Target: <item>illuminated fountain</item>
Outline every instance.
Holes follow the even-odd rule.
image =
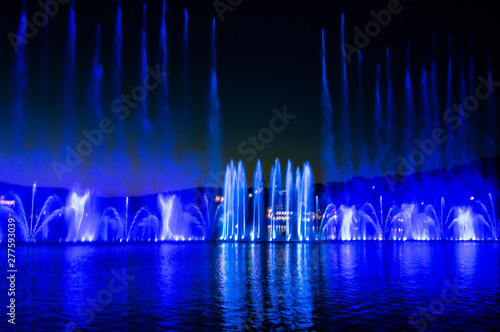
[[[193,204],[189,204],[185,206],[181,203],[180,198],[175,195],[163,195],[161,194],[157,196],[157,213],[151,212],[146,205],[141,207],[136,214],[128,232],[127,241],[136,242],[167,241],[180,241],[203,240],[210,235],[212,231],[210,223],[206,222],[206,218],[198,207]]]
[[[5,243],[8,241],[9,227],[9,219],[15,219],[15,242],[25,242],[29,240],[30,236],[30,230],[27,222],[24,208],[20,197],[12,192],[0,197],[0,242]]]
[[[170,196],[158,195],[158,208],[160,211],[162,219],[159,240],[163,241],[168,240],[172,240],[176,241],[181,240],[203,240],[208,233],[208,231],[204,216],[203,215],[199,208],[192,204],[188,205],[185,211],[179,197],[172,195]]]
[[[246,223],[248,219],[247,213],[248,199],[248,193],[246,183],[246,178],[243,164],[241,160],[235,168],[233,161],[227,166],[225,175],[223,192],[224,194],[224,199],[221,205],[223,209],[222,212],[222,218],[223,230],[220,239],[223,240],[235,240],[244,239],[246,234]]]
[[[385,234],[389,240],[436,240],[441,239],[441,234],[439,224],[437,218],[436,213],[431,205],[427,205],[424,212],[419,212],[420,205],[415,203],[410,204],[402,204],[401,210],[394,206],[390,209],[387,218]]]
[[[463,241],[476,240],[498,240],[498,222],[495,218],[494,207],[491,194],[489,194],[491,205],[491,216],[484,204],[480,202],[476,202],[471,206],[455,206],[449,211],[447,219],[446,219],[445,232],[446,239]]]
[[[253,207],[253,211],[252,226],[250,236],[252,241],[257,240],[262,240],[261,236],[265,231],[266,225],[265,221],[264,208],[264,183],[261,164],[258,159],[256,169],[254,174],[253,185],[253,194],[252,192],[253,201],[252,205]]]
[[[35,227],[32,233],[32,238],[34,241],[47,242],[78,242],[103,241],[108,242],[115,241],[121,238],[123,233],[123,228],[117,212],[112,206],[105,209],[101,216],[97,214],[89,190],[81,194],[74,191],[68,195],[66,205],[63,205],[60,199],[57,195],[50,196],[45,202],[37,219]]]
[[[157,217],[150,212],[146,207],[142,207],[136,214],[133,220],[127,237],[127,241],[136,242],[146,242],[157,241],[160,234],[160,223]]]
[[[15,221],[18,242],[119,242],[212,240],[243,241],[389,240],[393,241],[466,240],[498,240],[500,236],[493,195],[489,195],[491,207],[471,198],[471,204],[451,200],[454,205],[446,209],[445,202],[428,204],[415,199],[415,191],[433,190],[416,180],[400,197],[395,197],[386,188],[368,198],[367,189],[328,193],[315,187],[313,172],[308,161],[294,169],[290,159],[283,169],[279,159],[274,160],[266,188],[262,163],[257,161],[252,182],[248,181],[242,161],[227,164],[222,191],[216,187],[214,196],[204,187],[198,200],[186,199],[176,193],[160,194],[141,202],[128,197],[115,199],[110,205],[105,199],[91,196],[90,191],[74,190],[68,193],[42,195],[35,182],[29,195],[10,193],[2,197],[0,207],[0,242],[7,242],[9,217]],[[432,58],[429,64],[413,70],[408,45],[400,82],[395,84],[396,74],[392,79],[389,47],[383,53],[385,60],[374,65],[374,88],[371,101],[365,99],[362,55],[357,54],[357,65],[347,69],[345,49],[340,53],[340,74],[339,91],[330,92],[324,28],[321,32],[321,100],[321,166],[325,183],[343,183],[352,175],[370,179],[383,173],[383,165],[389,155],[415,156],[417,152],[424,155],[432,169],[445,169],[447,160],[454,166],[477,159],[470,144],[456,152],[453,148],[468,140],[468,125],[455,132],[446,121],[448,144],[439,146],[429,140],[429,133],[440,126],[438,88],[447,92],[441,103],[451,108],[455,99],[464,100],[467,94],[473,94],[474,64],[471,55],[467,60],[462,49],[459,66],[452,66],[451,38],[449,42],[450,54],[444,57],[448,65],[446,79],[442,87],[438,86],[435,36],[432,45]],[[75,147],[75,124],[83,107],[91,109],[84,115],[96,123],[105,115],[106,82],[112,82],[113,95],[121,95],[125,76],[122,10],[120,1],[117,6],[111,68],[107,68],[100,23],[91,33],[95,37],[90,48],[89,75],[85,72],[84,105],[78,106],[76,51],[77,39],[74,5],[69,8],[63,67],[62,96],[53,111],[65,108],[64,114],[49,114],[61,119],[65,129],[57,130],[51,123],[44,130],[57,133],[53,136],[62,156],[67,143]],[[178,127],[187,132],[193,121],[189,113],[189,32],[189,15],[184,7],[182,47],[181,111],[176,123],[169,104],[169,87],[166,77],[160,84],[156,101],[142,97],[131,117],[138,128],[131,133],[124,121],[112,121],[117,130],[106,139],[101,140],[92,155],[95,160],[105,159],[107,147],[116,147],[110,154],[127,164],[127,150],[138,151],[144,158],[149,157],[148,142],[154,136],[161,136],[161,149],[174,145],[170,128]],[[221,170],[222,120],[217,67],[216,36],[216,21],[212,18],[211,25],[206,106],[207,152],[207,168],[210,173]],[[5,134],[8,146],[24,146],[22,135],[30,124],[25,117],[29,96],[29,73],[25,45],[21,42],[13,62],[11,83],[13,87],[11,127],[16,129],[13,135]],[[148,74],[149,60],[154,58],[148,51],[146,4],[143,3],[137,53],[141,79]],[[166,0],[163,2],[158,48],[161,71],[168,72]],[[487,104],[487,132],[495,132],[495,106],[490,98]],[[407,183],[413,181],[406,176],[425,171],[423,164],[412,167],[405,166],[414,170],[399,173]],[[24,8],[17,29],[22,32],[28,24]],[[162,151],[166,164],[170,164],[175,151]],[[452,175],[440,189],[444,196],[455,194],[445,186]],[[341,14],[340,41],[344,43],[344,18]],[[130,148],[127,143],[127,134],[138,135]],[[489,151],[495,148],[495,141],[489,137],[487,143]],[[396,86],[401,86],[400,100],[396,100]],[[372,205],[380,196],[380,211]],[[487,67],[488,75],[492,72],[490,54]],[[382,201],[392,195],[384,211]],[[366,130],[366,122],[372,122],[373,131]],[[395,141],[399,134],[403,139],[402,145]],[[183,150],[187,142],[181,142],[179,150]],[[371,150],[367,147],[370,140],[374,142]],[[349,83],[353,76],[358,84]],[[420,77],[416,86],[415,72]],[[454,67],[459,68],[458,73],[451,72]],[[363,113],[365,108],[373,111]],[[456,78],[456,89],[452,78]],[[350,121],[355,114],[356,121]],[[351,128],[355,122],[358,128]]]
[[[212,240],[233,241],[370,241],[377,240],[400,241],[425,241],[440,240],[463,241],[497,241],[499,237],[499,222],[495,214],[495,205],[492,194],[488,195],[488,207],[475,197],[470,197],[470,204],[462,204],[446,207],[445,199],[441,197],[439,209],[434,205],[412,202],[389,206],[384,212],[383,196],[379,196],[379,204],[377,208],[369,202],[362,204],[348,204],[339,199],[338,204],[326,198],[324,191],[316,195],[313,183],[313,176],[308,162],[292,173],[292,163],[288,160],[284,186],[281,185],[281,163],[276,159],[271,171],[272,176],[269,188],[264,187],[261,163],[257,161],[252,188],[247,188],[245,170],[241,161],[236,165],[232,162],[227,166],[223,190],[213,204],[214,196],[210,196],[205,192],[200,201],[194,203],[191,197],[187,200],[176,194],[162,194],[140,201],[140,205],[129,206],[129,197],[113,199],[112,205],[105,199],[94,197],[88,191],[74,190],[68,193],[65,205],[59,195],[50,195],[41,208],[35,209],[36,195],[40,195],[38,188],[32,187],[31,206],[33,223],[29,223],[21,197],[12,192],[0,198],[0,240],[5,243],[8,239],[8,222],[14,220],[16,227],[16,238],[18,242],[117,242],[194,241]],[[324,195],[326,208],[322,208],[320,197]],[[135,215],[130,223],[129,214]],[[264,204],[268,196],[268,206]]]
[[[340,240],[344,241],[359,240],[380,240],[384,239],[383,234],[383,228],[377,215],[371,204],[367,203],[359,210],[352,206],[341,206],[339,211],[336,210],[335,205],[331,204],[328,206],[323,217],[324,224],[321,228],[321,238],[324,240]]]
[[[259,160],[255,172],[253,193],[247,189],[245,172],[241,160],[236,168],[232,160],[226,169],[223,193],[223,202],[219,205],[217,217],[219,222],[223,224],[223,231],[219,240],[244,240],[250,228],[250,240],[263,240],[266,232],[268,241],[288,241],[292,240],[307,241],[315,239],[313,224],[317,207],[314,197],[314,182],[310,165],[306,162],[303,166],[303,172],[297,167],[294,178],[291,161],[288,160],[285,186],[283,189],[280,162],[277,158],[274,165],[271,169],[271,179],[268,194],[268,207],[264,210],[264,191],[261,165]],[[247,206],[253,206],[253,218],[249,219]]]

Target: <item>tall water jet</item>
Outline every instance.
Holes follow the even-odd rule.
[[[494,200],[493,202],[493,197],[491,193],[488,194],[488,195],[491,207],[491,217],[493,228],[496,230],[496,234],[498,238],[500,235],[500,226],[499,221],[496,216],[495,207]]]
[[[355,224],[354,215],[355,211],[356,211],[354,207],[347,207],[341,206],[340,210],[342,215],[341,222],[340,233],[339,238],[343,241],[349,241],[355,239]]]
[[[189,79],[188,81],[189,73],[189,17],[187,9],[184,7],[183,11],[184,21],[184,26],[182,43],[183,55],[182,70],[183,74],[182,79],[182,88],[181,95],[182,111],[180,116],[178,120],[181,123],[183,123],[181,135],[181,141],[178,148],[180,152],[188,148],[190,144],[189,139],[191,130],[190,109],[189,86]]]
[[[437,92],[437,70],[435,49],[436,45],[436,38],[434,33],[433,37],[432,60],[432,65],[430,73],[430,77],[428,86],[428,90],[429,102],[431,114],[431,124],[433,129],[439,127],[440,114],[439,103]],[[442,145],[439,145],[433,159],[438,167],[443,167],[442,156]]]
[[[43,29],[43,38],[42,61],[42,75],[41,86],[42,84],[41,93],[41,97],[40,106],[42,114],[46,114],[47,108],[48,83],[48,55],[49,33],[50,20],[47,20],[45,27]],[[48,18],[49,16],[49,0],[46,0],[46,7],[45,13]],[[43,125],[42,128],[37,128],[37,130],[41,130],[41,136],[44,137],[45,135],[43,132]]]
[[[221,155],[220,151],[221,145],[221,137],[220,124],[221,118],[218,94],[218,88],[216,68],[217,61],[216,60],[216,26],[215,19],[214,17],[212,22],[211,49],[211,66],[209,87],[210,91],[209,98],[209,117],[208,121],[209,129],[208,133],[209,135],[208,139],[209,145],[208,151],[209,153],[209,171],[216,172],[221,168],[220,161]]]
[[[187,63],[188,59],[188,36],[189,18],[188,13],[186,8],[184,8],[184,22],[183,41],[184,61],[184,66],[186,78],[186,85],[187,83],[187,71],[188,67]]]
[[[282,214],[283,208],[283,201],[281,193],[282,191],[282,183],[281,168],[279,159],[277,158],[274,166],[271,170],[271,177],[269,191],[269,208],[270,227],[269,240],[271,241],[277,238],[276,230],[277,224],[275,223],[279,220],[278,216]]]
[[[159,49],[160,54],[159,56],[161,63],[161,72],[167,72],[168,66],[167,38],[166,19],[166,15],[167,7],[166,0],[164,0],[162,6],[162,18],[160,34]],[[168,93],[169,95],[168,86],[168,77],[164,77],[161,83],[160,95],[159,102],[159,106],[161,111],[160,116],[160,121],[164,128],[166,124],[164,122],[169,120]]]
[[[471,35],[469,32],[468,45],[468,77],[467,96],[475,96],[475,74],[474,61],[472,55],[472,42]],[[468,146],[467,155],[470,161],[472,158],[473,160],[477,159],[481,157],[481,152],[477,150],[478,143],[478,139],[479,139],[478,135],[473,134],[468,136],[467,141],[468,141],[467,148]],[[474,119],[475,123],[478,123],[477,119]],[[470,108],[474,109],[474,107],[467,106]]]
[[[375,135],[374,139],[375,143],[375,149],[376,153],[372,157],[376,166],[379,167],[380,159],[385,160],[386,156],[380,156],[383,150],[383,146],[384,138],[382,133],[386,131],[385,126],[382,115],[382,108],[380,94],[380,63],[378,63],[376,69],[375,94],[375,107],[373,123],[375,124]]]
[[[449,40],[448,68],[446,85],[447,89],[446,105],[446,109],[449,110],[453,109],[452,98],[453,98],[452,81],[452,45],[451,34]],[[446,159],[452,162],[455,162],[455,155],[453,149],[454,135],[452,134],[453,128],[450,121],[447,125],[447,130],[449,137],[449,139],[446,145]]]
[[[119,1],[116,14],[115,30],[114,51],[113,58],[114,62],[113,85],[114,90],[113,91],[115,97],[120,96],[122,91],[122,62],[123,42],[122,19],[121,1]],[[123,149],[124,149],[126,145],[125,138],[124,129],[124,125],[123,121],[117,121],[116,124],[117,127],[115,139],[115,149],[117,149],[124,153]]]
[[[96,30],[96,41],[95,45],[93,63],[91,71],[90,85],[89,87],[88,96],[90,101],[90,105],[98,119],[102,118],[103,114],[102,105],[102,89],[103,69],[101,63],[101,28],[99,23]]]
[[[474,95],[475,93],[475,85],[474,83],[475,79],[475,75],[474,62],[472,55],[472,39],[471,34],[469,31],[468,40],[468,57],[469,61],[468,74],[468,95]]]
[[[302,187],[302,175],[299,167],[296,168],[295,182],[295,186],[296,206],[296,215],[295,219],[296,221],[296,225],[297,237],[299,241],[302,241],[304,237],[302,224],[303,218],[300,217],[302,211],[302,207],[300,204],[302,197],[301,193]]]
[[[224,180],[223,191],[223,199],[222,203],[223,209],[222,219],[223,229],[222,234],[220,238],[222,240],[227,240],[231,238],[234,230],[233,227],[234,213],[233,215],[234,207],[234,192],[234,179],[233,175],[234,169],[234,163],[232,159],[230,163],[226,168]]]
[[[431,110],[429,106],[428,89],[427,74],[426,69],[422,66],[422,71],[420,85],[420,106],[421,110],[420,114],[422,114],[425,122],[421,126],[420,137],[420,141],[424,140],[434,128],[430,126],[432,122],[431,114]],[[434,155],[430,155],[428,160],[432,162],[434,159]]]
[[[322,29],[322,89],[321,96],[322,118],[322,122],[321,135],[322,139],[321,148],[321,152],[322,170],[325,181],[332,181],[334,178],[334,172],[336,163],[335,156],[334,142],[333,123],[333,108],[329,92],[327,77],[325,50],[324,29]]]
[[[65,56],[66,62],[64,66],[64,84],[61,90],[61,99],[63,102],[62,108],[66,110],[63,115],[64,122],[63,139],[65,143],[70,144],[74,141],[73,132],[73,126],[76,121],[76,110],[74,101],[75,85],[74,79],[75,75],[76,40],[76,23],[73,2],[69,10],[68,33],[68,38],[65,51]]]
[[[184,6],[184,12],[183,10],[184,18],[184,23],[183,38],[182,43],[184,56],[183,58],[184,80],[183,78],[184,88],[184,93],[187,95],[184,97],[188,98],[187,97],[188,72],[189,50],[189,15],[187,10]]]
[[[232,159],[226,170],[223,191],[224,195],[222,204],[223,208],[222,222],[223,226],[223,231],[220,240],[232,240],[236,241],[240,239],[244,239],[246,235],[247,209],[248,203],[248,193],[246,183],[246,177],[244,168],[241,159],[236,168]]]
[[[293,176],[293,171],[292,164],[290,160],[288,160],[286,175],[285,186],[286,192],[285,213],[284,217],[286,218],[286,240],[289,241],[292,235],[292,222],[296,208],[295,205],[295,186]]]
[[[264,230],[265,225],[264,194],[264,187],[263,174],[260,160],[258,160],[257,163],[253,181],[253,218],[251,236],[251,240],[261,240],[261,234]]]
[[[173,235],[171,230],[170,225],[174,223],[173,218],[177,217],[176,216],[174,209],[175,196],[170,196],[166,197],[158,194],[158,206],[160,210],[162,218],[161,228],[160,235],[160,239],[163,241],[171,239]]]
[[[121,1],[119,1],[116,14],[115,30],[114,51],[113,59],[114,61],[114,68],[113,85],[115,89],[114,93],[118,96],[121,91],[122,73],[122,59],[123,39],[122,18]]]
[[[414,122],[415,120],[414,107],[412,86],[411,82],[410,63],[410,50],[408,44],[407,51],[407,63],[405,79],[405,113],[405,121],[404,138],[407,143],[406,147],[408,153],[411,148],[413,142],[415,138],[415,126]]]
[[[124,235],[126,239],[128,236],[129,229],[128,228],[128,220],[129,202],[129,197],[127,196],[125,200],[125,215],[124,226],[125,224]]]
[[[313,233],[315,236],[314,235],[314,240],[318,240],[319,239],[320,231],[319,233],[320,227],[319,222],[320,218],[320,214],[321,210],[320,211],[319,195],[316,195],[315,199],[315,203],[316,209],[314,220]]]
[[[66,206],[65,214],[64,218],[68,224],[68,241],[79,241],[87,239],[84,233],[89,228],[82,229],[82,221],[85,216],[88,202],[90,197],[90,192],[86,191],[82,196],[75,192],[70,192]]]
[[[340,133],[342,144],[342,168],[344,175],[348,173],[349,169],[348,169],[352,164],[352,150],[351,137],[349,104],[348,89],[347,68],[346,59],[345,48],[342,48],[341,55],[342,77],[342,93],[341,116],[341,124]],[[341,14],[341,43],[343,46],[345,37],[344,30],[344,11]]]
[[[383,223],[383,197],[384,196],[380,195],[380,200],[379,198],[380,206],[380,223],[379,223],[383,230],[385,226]]]
[[[37,186],[35,181],[32,188],[32,193],[31,210],[30,223],[29,236],[32,237],[33,233],[33,227],[34,209],[34,205],[36,189]]]
[[[248,194],[246,178],[245,171],[241,159],[238,164],[237,173],[237,234],[237,238],[244,240],[246,234],[247,211],[248,203]]]
[[[146,16],[147,10],[146,3],[144,3],[143,6],[142,32],[141,35],[141,46],[140,53],[141,57],[140,70],[141,75],[140,76],[141,79],[147,76],[148,72],[147,46],[146,23]],[[140,103],[140,108],[142,112],[142,121],[143,127],[146,131],[150,131],[150,125],[148,115],[147,98],[142,98],[142,100]]]
[[[297,226],[299,230],[299,240],[309,241],[314,236],[312,233],[312,220],[315,209],[314,194],[314,181],[312,171],[309,162],[303,164],[303,170],[300,179],[300,189],[299,187],[297,206],[297,220],[298,218]],[[299,180],[296,177],[296,181],[298,184]]]
[[[492,133],[496,132],[497,128],[496,127],[496,117],[497,119],[496,104],[494,94],[490,94],[490,95],[487,101],[486,122],[485,126],[487,129],[485,132],[486,137],[484,138],[485,142],[485,155],[488,156],[496,155],[498,149],[495,143],[494,135]],[[492,58],[491,53],[489,53],[488,60],[488,73],[487,71],[488,78],[492,73]]]
[[[23,134],[25,131],[26,124],[24,115],[26,106],[25,103],[26,95],[28,87],[27,78],[25,53],[26,49],[26,43],[22,40],[17,40],[15,49],[16,55],[15,62],[12,73],[12,85],[13,89],[12,93],[13,97],[12,108],[13,112],[12,119],[7,123],[11,123],[11,128],[16,128],[8,136],[12,137],[12,144],[8,144],[12,147],[20,147],[24,145],[23,138]],[[28,22],[26,16],[26,6],[24,3],[19,25],[19,27],[17,36],[23,36],[24,31],[29,31]],[[25,37],[17,37],[21,39]]]
[[[388,47],[386,47],[386,72],[387,78],[386,76],[387,81],[386,102],[386,124],[387,128],[386,133],[387,133],[386,138],[386,144],[385,151],[391,151],[391,144],[393,141],[394,133],[393,122],[394,110],[394,106],[391,76],[390,63],[390,55]]]
[[[94,54],[92,68],[90,74],[89,86],[86,93],[89,109],[94,113],[92,118],[95,122],[99,122],[103,115],[103,68],[101,62],[101,27],[98,23],[96,30],[96,36]],[[95,149],[91,157],[99,160],[104,158],[105,149],[102,149],[103,144],[102,144],[100,149]]]
[[[455,147],[455,152],[458,156],[459,160],[457,161],[460,163],[464,163],[470,161],[469,156],[471,156],[471,152],[469,150],[470,144],[468,144],[469,138],[467,134],[468,132],[467,128],[470,126],[470,121],[464,121],[465,119],[462,102],[466,99],[467,93],[466,86],[465,67],[464,48],[462,44],[461,48],[460,69],[460,84],[459,88],[460,104],[459,112],[461,117],[462,117],[460,126],[457,126],[455,135],[457,140]]]
[[[356,150],[358,159],[358,176],[364,176],[369,174],[368,164],[366,161],[368,153],[367,152],[366,136],[364,131],[365,127],[364,122],[364,115],[363,92],[362,67],[363,59],[361,51],[358,54],[358,110],[359,112],[357,117],[358,119],[358,135],[360,144]]]

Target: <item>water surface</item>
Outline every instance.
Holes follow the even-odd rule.
[[[308,244],[302,243],[191,243],[123,244],[29,245],[17,247],[16,328],[27,331],[62,330],[76,327],[92,331],[148,331],[189,330],[193,331],[326,330],[348,330],[417,331],[419,326],[429,331],[463,331],[496,330],[500,329],[500,295],[499,244],[494,242],[339,242]],[[0,283],[3,295],[8,287],[3,277]],[[5,317],[2,326],[8,326]]]

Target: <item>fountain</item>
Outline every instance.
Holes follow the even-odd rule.
[[[244,239],[246,234],[246,223],[248,219],[247,213],[248,199],[248,194],[246,184],[246,180],[245,171],[241,160],[235,168],[233,161],[227,166],[226,171],[223,190],[224,194],[222,203],[223,209],[221,222],[223,225],[223,232],[220,238],[222,240],[233,240]]]
[[[334,168],[330,166],[335,164],[335,157],[334,140],[335,138],[333,128],[333,109],[332,102],[330,97],[327,79],[325,41],[324,37],[325,33],[323,28],[322,30],[322,88],[321,92],[322,122],[321,134],[322,136],[321,155],[322,161],[322,171],[326,173],[327,178],[330,179],[334,177]]]
[[[254,174],[253,185],[253,195],[252,193],[253,200],[252,221],[253,219],[251,233],[250,237],[252,241],[256,240],[259,241],[264,237],[263,234],[266,230],[265,228],[264,201],[264,183],[261,164],[258,159],[256,169]]]
[[[419,204],[414,203],[410,204],[402,204],[401,209],[398,209],[395,205],[390,209],[387,217],[385,233],[388,239],[400,241],[413,240],[436,240],[441,239],[441,234],[435,212],[432,206],[427,206],[424,213],[419,213]]]
[[[207,140],[209,139],[210,171],[217,172],[220,170],[221,166],[220,160],[221,156],[220,149],[221,141],[220,124],[221,112],[219,103],[218,90],[217,75],[216,68],[217,64],[216,53],[216,25],[214,17],[212,22],[211,49],[211,64],[209,84],[209,116],[208,127],[209,127]]]
[[[479,139],[456,118],[444,119],[449,144],[434,147],[433,153],[425,153],[429,166],[420,165],[426,150],[415,149],[415,141],[422,143],[433,130],[441,125],[439,110],[440,102],[452,110],[454,100],[474,93],[475,63],[471,53],[472,43],[470,35],[467,48],[461,48],[459,61],[452,59],[451,36],[448,43],[447,67],[440,87],[435,34],[432,38],[431,60],[418,68],[419,82],[415,84],[414,60],[410,61],[410,44],[406,45],[406,57],[401,76],[396,76],[387,46],[382,55],[385,61],[374,61],[372,81],[365,77],[369,64],[358,51],[357,68],[353,69],[358,84],[350,83],[350,71],[347,67],[345,49],[341,50],[337,94],[331,91],[325,28],[321,30],[321,78],[320,104],[321,116],[321,170],[325,185],[315,184],[311,165],[308,161],[295,169],[290,159],[283,170],[279,158],[274,159],[266,186],[262,163],[258,160],[251,181],[246,175],[243,161],[229,163],[226,168],[222,188],[200,188],[198,196],[188,193],[157,190],[151,197],[133,197],[128,194],[112,199],[94,196],[90,190],[51,191],[34,183],[27,194],[12,191],[3,197],[0,205],[1,241],[6,242],[8,218],[15,219],[19,242],[119,242],[212,240],[225,241],[268,241],[272,242],[381,240],[398,241],[463,240],[499,240],[499,232],[494,200],[497,194],[495,187],[480,171],[454,173],[422,174],[425,170],[445,167],[448,159],[453,166],[479,157],[473,149]],[[41,92],[44,102],[40,107],[50,116],[60,117],[65,129],[48,127],[40,129],[56,132],[59,153],[66,153],[66,145],[76,142],[74,123],[84,119],[78,105],[77,84],[84,84],[83,105],[90,108],[84,116],[97,121],[105,115],[106,94],[122,95],[126,65],[122,15],[122,3],[118,0],[112,34],[105,33],[99,22],[92,27],[89,64],[84,83],[77,82],[76,58],[77,28],[73,3],[68,10],[61,95],[54,110],[45,105],[47,87]],[[182,32],[178,37],[182,49],[180,62],[183,72],[179,83],[181,116],[171,115],[169,83],[164,78],[151,100],[148,96],[138,99],[132,122],[140,125],[131,132],[128,123],[114,120],[116,128],[112,140],[102,139],[107,148],[93,154],[92,160],[104,160],[110,155],[126,164],[125,154],[132,153],[152,162],[150,141],[159,136],[157,152],[165,159],[158,164],[170,166],[164,173],[179,167],[171,162],[174,157],[174,129],[181,126],[187,133],[192,122],[189,113],[189,12],[184,6],[181,14]],[[207,71],[208,92],[205,99],[206,171],[216,173],[221,171],[222,133],[222,112],[219,96],[215,18],[211,18]],[[29,76],[25,44],[19,43],[11,69],[12,109],[5,121],[17,130],[5,135],[10,146],[24,146],[22,136],[26,130],[25,112],[27,108]],[[141,4],[141,21],[137,29],[137,58],[132,60],[140,66],[137,76],[145,78],[156,54],[161,72],[167,72],[169,64],[167,32],[167,4],[163,1],[156,48],[149,47],[154,41],[147,32],[150,16],[145,3]],[[394,159],[405,160],[406,155],[411,162],[398,165],[400,180],[392,189],[373,175],[393,166]],[[490,133],[495,131],[495,102],[493,96],[485,103],[488,116],[485,126]],[[104,54],[105,42],[111,35],[112,65],[108,78]],[[483,155],[491,155],[496,146],[493,138],[486,135]],[[471,202],[463,202],[470,194],[478,197],[488,192],[489,208],[476,199]],[[17,28],[21,35],[27,24],[26,9],[24,5]],[[48,56],[48,36],[43,37],[43,62]],[[340,42],[345,40],[343,12],[340,21]],[[140,137],[128,145],[126,134]],[[473,142],[462,149],[455,148],[467,140]],[[487,68],[489,74],[493,70],[489,53]],[[446,91],[446,98],[439,99],[439,90]],[[30,204],[30,215],[26,215],[24,207]],[[471,190],[466,182],[477,184]],[[185,144],[183,135],[178,148]],[[355,112],[359,119],[351,121]],[[68,110],[60,114],[58,108]]]
[[[368,202],[364,207],[358,210],[355,206],[341,206],[339,211],[335,210],[335,205],[331,204],[327,209],[323,218],[323,224],[321,231],[321,238],[324,240],[340,240],[344,241],[359,240],[383,240],[383,231],[377,216],[372,206]]]
[[[468,241],[485,240],[498,240],[498,229],[493,218],[492,220],[485,206],[481,202],[476,202],[473,206],[454,207],[449,211],[445,226],[446,238],[450,240]],[[492,215],[494,215],[493,205],[492,207]]]

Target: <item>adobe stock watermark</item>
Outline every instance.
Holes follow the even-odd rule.
[[[37,4],[42,9],[34,13],[31,20],[26,19],[26,20],[22,27],[19,35],[13,32],[8,33],[7,36],[15,53],[19,53],[19,47],[22,43],[25,45],[39,33],[39,29],[44,28],[48,23],[50,18],[55,17],[59,12],[61,5],[65,5],[71,2],[73,0],[39,0]]]
[[[374,19],[366,23],[363,30],[357,26],[354,27],[355,35],[353,41],[353,45],[344,41],[344,42],[339,45],[341,49],[345,54],[346,63],[352,62],[351,56],[354,54],[359,54],[361,50],[367,47],[371,43],[372,39],[380,35],[382,29],[387,27],[391,22],[394,15],[400,14],[404,9],[399,0],[389,0],[387,4],[387,9],[383,9],[377,12],[371,9],[370,14]]]
[[[436,152],[438,145],[445,143],[450,138],[445,129],[438,127],[431,131],[430,137],[422,140],[415,139],[414,142],[417,147],[409,153],[407,157],[400,155],[398,157],[399,163],[396,174],[386,173],[385,178],[392,191],[394,191],[396,182],[403,182],[405,177],[415,172],[416,168],[424,164],[427,159]],[[474,94],[465,97],[461,104],[454,103],[452,108],[446,110],[443,115],[442,119],[446,124],[450,124],[453,131],[457,131],[464,122],[464,120],[469,118],[472,114],[478,110],[481,101],[486,101],[495,92],[495,88],[500,88],[500,82],[494,82],[490,73],[487,80],[482,76],[478,77],[479,84],[476,86]]]
[[[65,153],[64,162],[53,161],[51,165],[59,181],[63,181],[63,176],[67,173],[71,173],[82,164],[83,158],[88,157],[104,140],[105,135],[113,133],[116,128],[111,118],[106,117],[101,119],[97,127],[90,130],[85,129],[80,132],[85,138],[79,141],[75,147],[65,146]],[[170,73],[160,71],[160,64],[154,69],[148,66],[147,69],[148,73],[142,78],[142,85],[137,85],[127,94],[122,93],[120,97],[114,100],[111,104],[111,111],[119,116],[120,120],[125,120],[130,116],[131,112],[137,108],[139,104],[147,98],[148,92],[158,88],[163,81]]]
[[[455,301],[460,294],[458,288],[457,281],[456,278],[454,283],[452,283],[447,280],[444,281],[446,287],[442,289],[441,293],[440,298],[434,300],[429,303],[427,307],[423,306],[419,306],[416,311],[411,314],[409,318],[409,324],[413,325],[419,332],[424,332],[427,328],[429,323],[434,322],[439,315],[443,314],[446,308],[446,305],[451,303]]]
[[[224,20],[224,13],[229,12],[234,12],[232,11],[244,1],[242,0],[213,0],[212,4],[215,10],[220,21],[223,22]]]
[[[249,135],[246,140],[239,143],[237,150],[240,156],[246,156],[246,161],[249,162],[253,161],[257,156],[259,152],[263,151],[274,139],[276,134],[282,132],[290,123],[294,119],[299,115],[295,114],[289,113],[285,104],[281,112],[275,108],[272,109],[273,116],[266,127],[261,128],[256,135]],[[220,170],[217,174],[212,172],[209,173],[210,179],[206,186],[209,187],[214,187],[218,188],[222,187],[224,178],[224,170]]]
[[[106,306],[107,306],[113,301],[113,295],[120,293],[128,286],[129,281],[134,280],[136,276],[129,276],[123,267],[120,274],[117,270],[112,270],[113,277],[108,282],[107,288],[102,289],[97,293],[95,298],[88,298],[82,303],[80,305],[77,311],[77,315],[83,319],[86,318],[84,323],[88,324],[92,322],[96,316],[96,312],[102,312]],[[75,331],[80,331],[79,324],[75,319],[66,324],[65,329],[66,332]]]

